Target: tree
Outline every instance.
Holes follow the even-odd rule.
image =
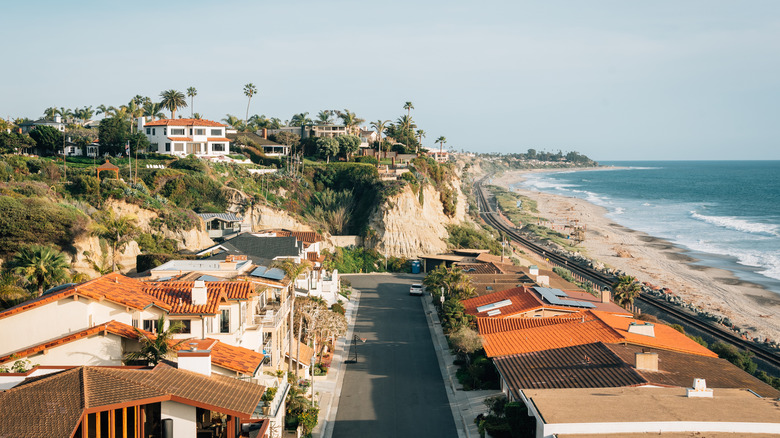
[[[164,315],[161,315],[156,322],[154,335],[134,327],[141,347],[139,351],[129,352],[125,354],[124,359],[126,363],[130,361],[143,361],[150,365],[156,365],[163,360],[169,357],[172,352],[178,351],[179,347],[190,339],[174,340],[173,336],[178,333],[183,329],[183,325],[179,322],[169,325],[167,329],[165,327],[166,320]]]
[[[467,365],[470,364],[470,355],[482,348],[483,339],[475,330],[465,326],[459,328],[449,335],[449,341],[453,348],[460,354],[465,354]]]
[[[63,134],[58,130],[50,126],[37,126],[32,130],[30,132],[30,136],[40,150],[42,154],[56,154],[57,149],[62,147],[63,143]]]
[[[100,121],[98,130],[101,148],[101,151],[107,152],[113,155],[123,152],[126,143],[130,134],[130,122],[126,119],[115,117],[106,117]]]
[[[317,149],[320,155],[325,156],[328,163],[331,156],[336,155],[339,151],[340,146],[338,141],[334,138],[330,137],[318,137],[316,140]]]
[[[195,116],[194,115],[194,98],[197,94],[197,89],[194,87],[188,87],[186,91],[188,97],[192,98],[191,99],[190,108],[191,106],[191,117]]]
[[[123,216],[116,216],[113,210],[109,210],[105,212],[99,212],[95,214],[96,222],[91,226],[90,233],[111,243],[112,247],[112,268],[115,272],[117,268],[117,251],[122,251],[128,243],[134,239],[141,231],[136,225],[136,221],[135,217],[129,215]]]
[[[386,125],[390,123],[390,120],[382,120],[380,119],[373,122],[371,122],[371,126],[376,130],[379,136],[379,148],[377,149],[381,150],[382,140],[382,133],[384,132]]]
[[[410,113],[413,108],[414,109],[412,102],[408,101],[404,103],[403,109],[407,110],[408,114],[407,115],[411,120]]]
[[[257,89],[255,85],[251,83],[249,83],[244,86],[244,94],[248,97],[248,101],[246,113],[245,121],[248,121],[248,115],[252,97],[257,93]]]
[[[340,153],[344,155],[348,162],[351,156],[359,150],[360,146],[360,138],[354,135],[344,135],[336,137],[339,144],[339,149]]]
[[[183,108],[187,106],[185,95],[181,92],[176,90],[171,89],[162,92],[160,94],[162,107],[171,111],[171,119],[175,118],[175,113],[179,108]]]
[[[294,318],[295,295],[294,291],[295,287],[295,282],[299,276],[308,270],[311,265],[308,261],[304,260],[300,263],[295,263],[295,261],[291,259],[283,259],[274,262],[271,266],[281,269],[289,280],[288,290],[289,292],[289,298],[291,305],[289,324],[289,346],[288,353],[292,359],[293,327],[294,323],[293,316]],[[288,373],[292,371],[292,360],[288,360]]]
[[[621,276],[615,284],[613,284],[613,296],[617,304],[623,307],[633,303],[634,299],[638,296],[641,290],[641,286],[633,276]]]
[[[309,112],[305,112],[296,114],[291,118],[290,122],[290,126],[299,127],[313,124],[312,120],[308,116]]]
[[[348,109],[344,109],[344,112],[338,112],[338,117],[342,119],[342,121],[347,128],[347,132],[351,133],[354,131],[355,127],[366,120],[358,118],[354,112],[350,112]]]
[[[62,283],[68,280],[68,273],[69,265],[66,260],[64,254],[50,246],[33,244],[22,247],[12,260],[11,263],[12,270],[15,274],[20,276],[29,287],[33,296],[39,296],[47,289],[51,287]]]
[[[330,110],[322,110],[317,114],[317,118],[316,120],[317,124],[323,125],[327,125],[332,124],[332,118],[333,112]]]
[[[443,143],[444,145],[447,141],[446,137],[442,136],[439,136],[435,141],[435,143],[439,143],[440,145],[440,154],[443,150]]]

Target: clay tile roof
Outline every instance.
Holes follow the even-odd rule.
[[[207,303],[202,305],[196,305],[192,304],[192,288],[195,282],[163,282],[152,284],[146,288],[146,292],[161,301],[165,302],[170,307],[169,314],[174,315],[178,315],[207,314],[212,315],[216,314],[220,303],[227,299],[225,291],[220,282],[211,282],[206,284],[207,292]]]
[[[587,344],[494,358],[495,364],[511,391],[519,398],[519,389],[585,388],[633,386],[647,383],[646,379],[602,343]]]
[[[189,119],[184,118],[180,119],[163,119],[152,121],[145,123],[144,127],[157,126],[196,126],[219,127],[223,127],[228,126],[220,123],[205,119]]]
[[[578,319],[564,323],[511,331],[488,334],[483,334],[485,351],[489,357],[494,357],[560,348],[597,342],[616,343],[623,341],[623,337],[619,335],[616,331],[589,312],[581,312]]]
[[[501,312],[495,317],[504,317],[521,313],[527,312],[544,307],[553,307],[551,306],[544,306],[542,302],[533,294],[523,287],[519,287],[463,300],[462,303],[467,314],[484,317],[488,316],[487,311],[477,312],[479,307],[507,300],[511,301],[511,304],[497,309]]]
[[[186,142],[190,142],[194,140],[190,137],[167,137],[169,140],[173,141]]]
[[[690,338],[667,325],[659,323],[654,324],[654,337],[628,332],[630,323],[644,324],[646,322],[630,318],[621,317],[607,312],[599,311],[592,311],[591,313],[613,329],[623,338],[625,342],[636,345],[652,347],[673,351],[695,354],[712,357],[718,357],[716,354]]]
[[[135,309],[141,310],[154,305],[166,310],[171,310],[169,305],[144,291],[146,284],[138,280],[126,277],[118,273],[111,273],[84,283],[65,288],[0,312],[0,318],[2,318],[75,295],[81,296],[100,301],[104,299]]]
[[[477,323],[479,334],[490,334],[545,326],[570,322],[580,320],[581,322],[582,316],[579,312],[571,314],[549,317],[532,317],[528,318],[524,317],[504,318],[482,317],[477,318]]]
[[[218,341],[211,349],[211,359],[214,364],[228,369],[246,374],[253,375],[260,366],[264,358],[264,354],[241,347],[233,346]]]

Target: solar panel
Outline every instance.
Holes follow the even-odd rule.
[[[595,308],[596,306],[592,303],[583,301],[567,300],[562,299],[562,297],[569,297],[566,293],[559,289],[546,288],[540,287],[534,287],[533,289],[542,296],[543,299],[549,303],[555,305],[571,307],[590,308]]]

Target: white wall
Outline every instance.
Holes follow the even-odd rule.
[[[171,401],[166,401],[161,403],[161,419],[165,419],[169,418],[173,420],[173,438],[189,438],[197,436],[196,411],[196,407],[183,404]]]

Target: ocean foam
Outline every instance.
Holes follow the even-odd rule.
[[[690,212],[692,218],[723,228],[747,233],[758,234],[762,234],[774,236],[780,236],[778,232],[780,228],[777,224],[770,224],[751,221],[731,216],[708,216],[702,215],[694,211]]]

